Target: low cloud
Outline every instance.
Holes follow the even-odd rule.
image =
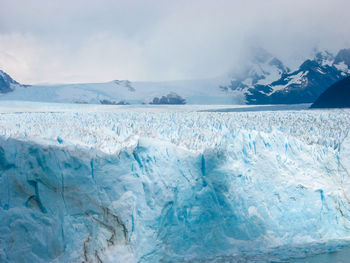
[[[55,1],[33,0],[24,1],[16,0],[2,0],[0,12],[0,67],[22,83],[63,82],[81,82],[104,81],[115,79],[148,80],[165,80],[214,77],[237,69],[243,64],[250,47],[263,47],[293,68],[304,59],[312,54],[315,48],[328,49],[333,52],[344,47],[350,47],[349,20],[350,1],[346,0],[292,0],[202,1],[165,1],[145,0],[117,1],[103,0]]]

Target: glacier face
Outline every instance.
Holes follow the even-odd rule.
[[[349,110],[224,113],[178,110],[131,109],[112,112],[44,112],[2,113],[0,120],[0,261],[15,262],[169,262],[206,260],[214,261],[218,258],[228,258],[233,261],[255,259],[265,254],[277,260],[285,257],[282,247],[305,246],[315,243],[349,239],[350,230],[349,189],[350,139],[348,135],[350,117]]]

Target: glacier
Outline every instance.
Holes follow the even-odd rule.
[[[205,106],[151,107],[74,105],[69,108],[56,104],[35,104],[20,108],[1,106],[0,114],[0,262],[253,262],[281,261],[329,251],[350,243],[350,175],[350,110],[303,110],[240,112],[202,112]]]

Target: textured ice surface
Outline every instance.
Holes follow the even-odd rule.
[[[350,139],[348,135],[350,116],[349,110],[238,112],[227,113],[215,112],[197,112],[201,107],[156,107],[139,108],[76,106],[65,110],[58,105],[42,104],[32,107],[32,112],[16,112],[12,109],[1,109],[0,126],[0,261],[17,262],[152,262],[211,261],[215,262],[261,260],[278,260],[325,251],[350,238],[349,170],[350,166]]]

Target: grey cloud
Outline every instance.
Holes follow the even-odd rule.
[[[0,12],[0,68],[4,69],[20,81],[29,83],[42,82],[62,82],[105,81],[115,79],[148,80],[158,80],[213,77],[241,67],[250,46],[261,46],[282,59],[290,66],[296,66],[301,60],[310,55],[315,48],[325,48],[334,52],[338,49],[350,46],[350,20],[348,16],[350,1],[346,0],[282,0],[212,1],[206,0],[178,1],[134,0],[126,1],[98,0],[53,1],[35,0],[2,0]]]

